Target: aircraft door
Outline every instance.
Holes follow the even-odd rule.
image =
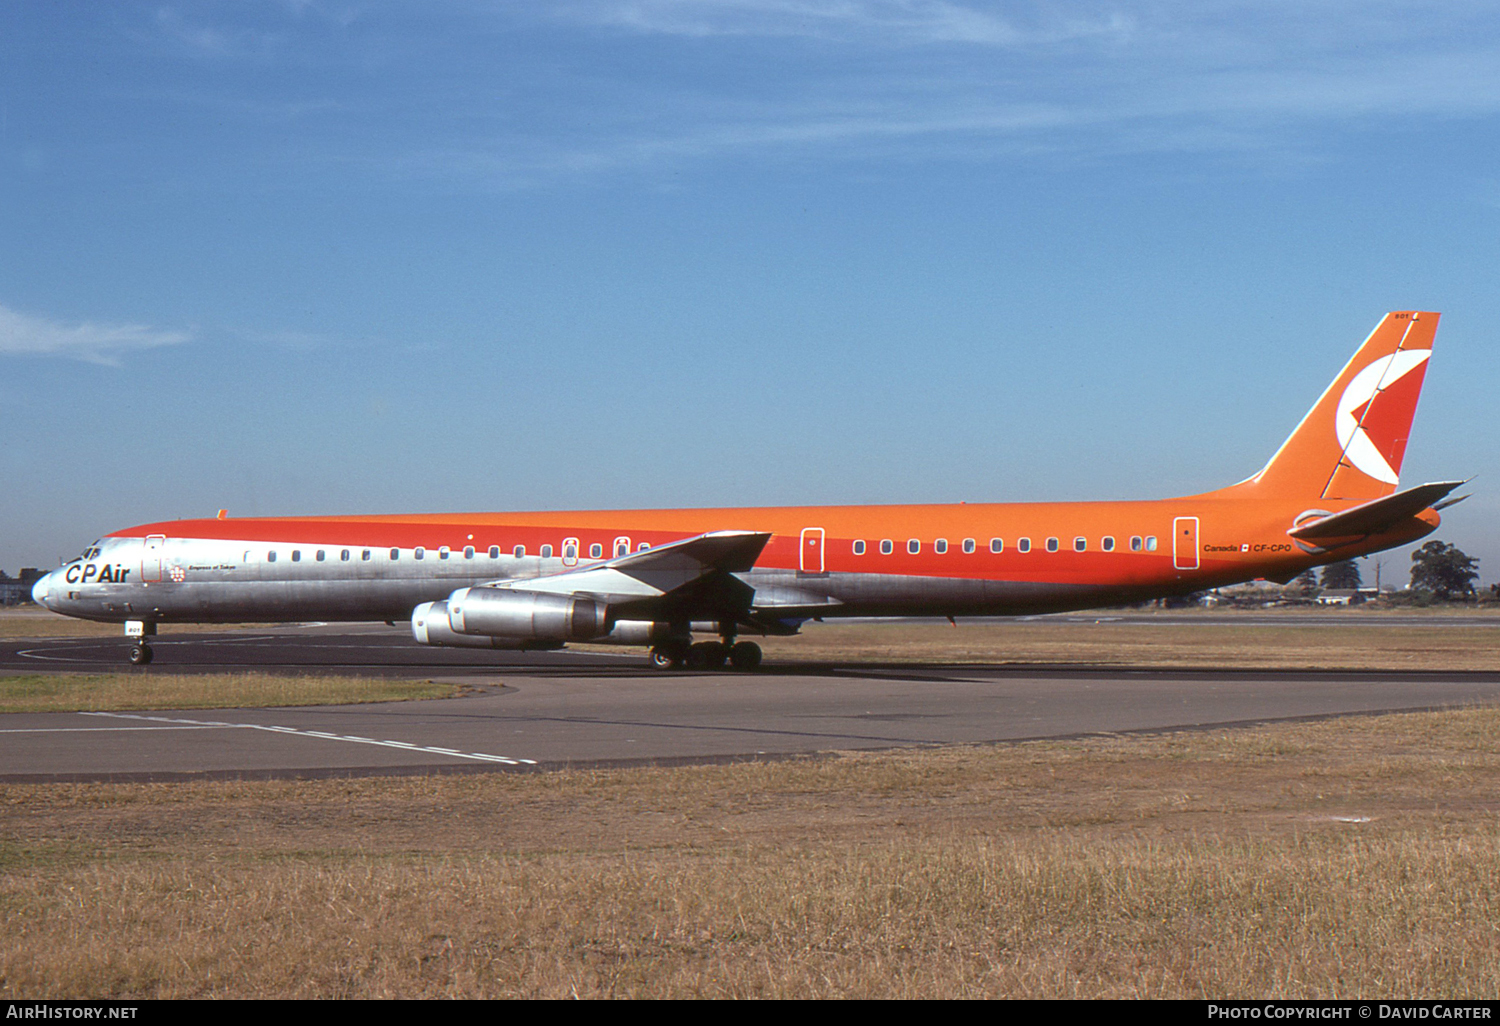
[[[144,541],[141,572],[141,579],[145,582],[153,583],[161,581],[162,558],[165,540],[165,535],[153,535],[147,537]]]
[[[1195,570],[1199,568],[1199,517],[1178,517],[1174,519],[1173,538],[1173,546],[1174,568],[1180,570]]]
[[[820,527],[815,528],[809,527],[801,531],[799,551],[799,571],[806,574],[821,574],[825,573],[824,550],[824,529]]]

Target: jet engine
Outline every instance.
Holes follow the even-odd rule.
[[[447,600],[448,625],[455,634],[544,641],[585,641],[609,633],[608,607],[605,603],[589,598],[481,587],[460,589],[452,593]]]
[[[425,645],[522,650],[542,650],[562,648],[564,642],[517,638],[458,634],[451,630],[447,601],[421,603],[414,609],[411,619],[412,632],[417,641]]]

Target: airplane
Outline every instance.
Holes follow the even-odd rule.
[[[1398,491],[1398,478],[1439,317],[1437,313],[1403,310],[1386,315],[1263,469],[1239,483],[1203,494],[1153,501],[855,506],[250,518],[216,518],[146,524],[111,533],[35,583],[32,597],[51,611],[92,620],[124,623],[132,664],[149,663],[158,626],[186,623],[407,620],[422,645],[554,650],[572,642],[645,646],[655,667],[752,670],[761,663],[761,647],[741,636],[794,635],[810,618],[919,616],[980,617],[1048,613],[1137,603],[1258,579],[1285,583],[1312,567],[1408,544],[1434,531],[1461,481],[1443,481]]]

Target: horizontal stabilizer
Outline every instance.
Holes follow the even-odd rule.
[[[720,531],[701,535],[614,558],[602,563],[537,578],[497,581],[492,586],[518,591],[591,595],[612,602],[661,597],[711,575],[746,572],[751,570],[771,536],[768,532]]]
[[[1370,535],[1389,529],[1434,506],[1447,495],[1466,482],[1456,481],[1424,484],[1395,494],[1373,500],[1340,512],[1295,527],[1287,532],[1293,538],[1310,541],[1331,538]]]
[[[1447,499],[1441,502],[1434,504],[1431,508],[1435,511],[1439,511],[1460,503],[1471,496],[1471,492],[1466,494]]]

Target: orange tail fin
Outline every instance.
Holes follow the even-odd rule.
[[[1369,500],[1394,493],[1440,314],[1429,312],[1403,311],[1388,313],[1265,467],[1247,482],[1259,491],[1332,500]]]

